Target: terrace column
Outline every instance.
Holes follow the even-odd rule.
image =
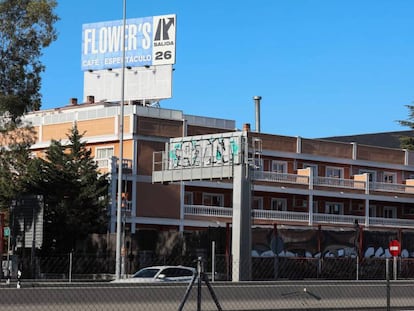
[[[370,191],[369,188],[370,183],[369,180],[369,175],[368,173],[364,173],[365,185],[365,192],[366,196],[365,203],[365,227],[369,228],[369,205],[370,205],[368,196]]]
[[[308,167],[304,169],[299,169],[297,170],[298,176],[297,181],[301,183],[308,183],[309,192],[308,199],[308,223],[310,226],[313,225],[313,169],[312,167]]]
[[[309,202],[308,206],[309,218],[309,224],[310,226],[313,225],[313,169],[314,168],[310,167],[306,169],[308,169],[309,183]]]

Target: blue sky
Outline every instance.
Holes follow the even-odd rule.
[[[127,18],[172,14],[177,14],[177,37],[175,70],[173,76],[173,98],[159,102],[163,108],[178,109],[190,114],[236,120],[237,129],[248,123],[255,129],[255,110],[253,96],[261,95],[261,131],[267,133],[311,138],[406,130],[396,121],[409,119],[409,110],[405,107],[414,103],[414,0],[292,0],[220,1],[158,0],[149,1],[127,0]],[[80,68],[82,35],[82,24],[123,19],[122,0],[58,0],[57,14],[62,18],[57,24],[59,39],[45,50],[42,60],[46,67],[42,82],[43,109],[66,106],[73,96],[83,100],[83,73]]]

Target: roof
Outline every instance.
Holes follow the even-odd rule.
[[[414,130],[410,130],[408,131],[384,132],[380,133],[362,134],[358,135],[342,136],[337,136],[322,138],[320,139],[342,142],[354,142],[358,144],[366,145],[370,145],[389,148],[394,148],[401,149],[400,140],[401,137],[414,137]]]

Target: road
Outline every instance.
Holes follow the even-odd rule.
[[[9,311],[38,310],[98,310],[102,311],[123,310],[177,310],[182,302],[184,310],[197,310],[197,296],[198,292],[197,283],[192,287],[188,300],[183,303],[183,298],[188,287],[186,284],[133,284],[87,283],[34,283],[23,281],[22,288],[17,289],[14,284],[0,286],[0,299],[1,309]],[[244,282],[240,283],[220,282],[211,283],[220,305],[223,310],[355,310],[387,310],[387,285],[385,281],[282,281],[280,282]],[[390,310],[414,310],[414,281],[390,281]],[[207,286],[203,283],[201,289],[201,310],[218,310],[210,294]]]

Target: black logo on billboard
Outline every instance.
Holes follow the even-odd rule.
[[[174,26],[175,21],[174,17],[170,17],[172,18],[160,19],[158,23],[156,32],[155,36],[154,41],[159,41],[170,40],[169,35],[169,30],[171,26]]]

